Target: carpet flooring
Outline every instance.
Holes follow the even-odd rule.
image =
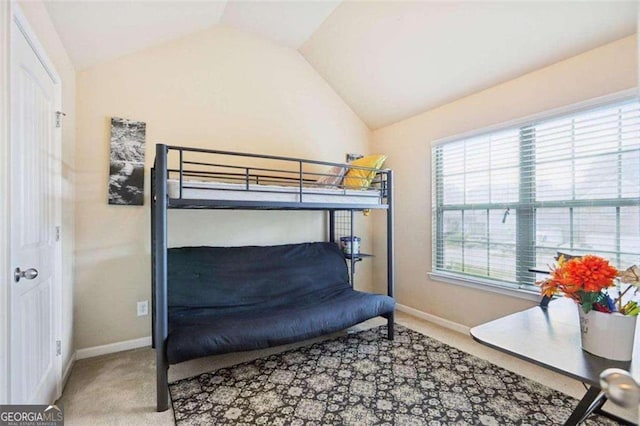
[[[563,424],[577,404],[575,399],[402,326],[397,326],[395,341],[386,340],[386,326],[356,333],[174,382],[170,388],[176,423],[182,425],[226,424],[233,425],[472,425],[548,425]],[[617,425],[612,420],[594,415],[587,420],[586,425]]]

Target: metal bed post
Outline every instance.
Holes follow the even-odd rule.
[[[184,174],[183,163],[184,165],[183,156],[183,149],[179,150],[179,198],[182,199],[183,197],[183,186]]]
[[[329,242],[335,242],[335,210],[330,210],[328,211],[329,215]]]
[[[354,251],[354,211],[352,208],[350,211],[350,254],[349,258],[350,264],[350,283],[352,288],[354,288],[354,282],[356,255]]]
[[[155,194],[155,201],[153,225],[154,243],[152,249],[155,260],[154,286],[155,290],[155,330],[157,389],[157,412],[168,410],[168,364],[166,352],[166,341],[168,333],[167,302],[167,209],[168,205],[167,194],[167,180],[168,176],[167,165],[167,147],[159,143],[156,147]]]
[[[151,255],[151,292],[152,294],[151,299],[152,307],[151,311],[152,315],[152,348],[156,348],[155,341],[155,323],[156,319],[155,296],[155,260],[156,262],[154,246],[155,248],[155,192],[155,159],[154,161],[154,167],[152,167],[150,172],[151,176],[150,185],[150,203],[151,243],[150,247]]]
[[[393,228],[394,224],[393,217],[393,171],[388,169],[386,187],[387,195],[387,202],[388,206],[387,211],[387,292],[389,297],[394,297],[394,237]],[[388,339],[393,341],[394,335],[394,314],[392,311],[387,318],[388,322]]]
[[[299,160],[299,202],[302,203],[303,201],[303,162]]]

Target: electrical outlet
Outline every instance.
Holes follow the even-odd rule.
[[[148,302],[146,299],[145,301],[141,301],[137,302],[137,316],[139,317],[148,315],[149,311],[148,310]]]

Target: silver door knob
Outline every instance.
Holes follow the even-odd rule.
[[[605,393],[608,399],[621,406],[627,408],[637,407],[640,402],[640,385],[634,379],[629,372],[621,369],[614,368],[610,368],[603,371],[600,376],[600,382],[601,388]]]
[[[34,268],[30,268],[21,272],[20,268],[16,268],[14,274],[15,283],[16,282],[18,282],[23,278],[30,280],[32,280],[38,276],[38,271]]]

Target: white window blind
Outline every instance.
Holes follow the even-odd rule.
[[[432,149],[433,191],[433,270],[465,277],[474,277],[509,286],[531,287],[539,277],[531,269],[548,270],[558,251],[574,254],[597,254],[608,259],[620,269],[640,262],[640,103],[635,100],[601,107],[437,145]]]

